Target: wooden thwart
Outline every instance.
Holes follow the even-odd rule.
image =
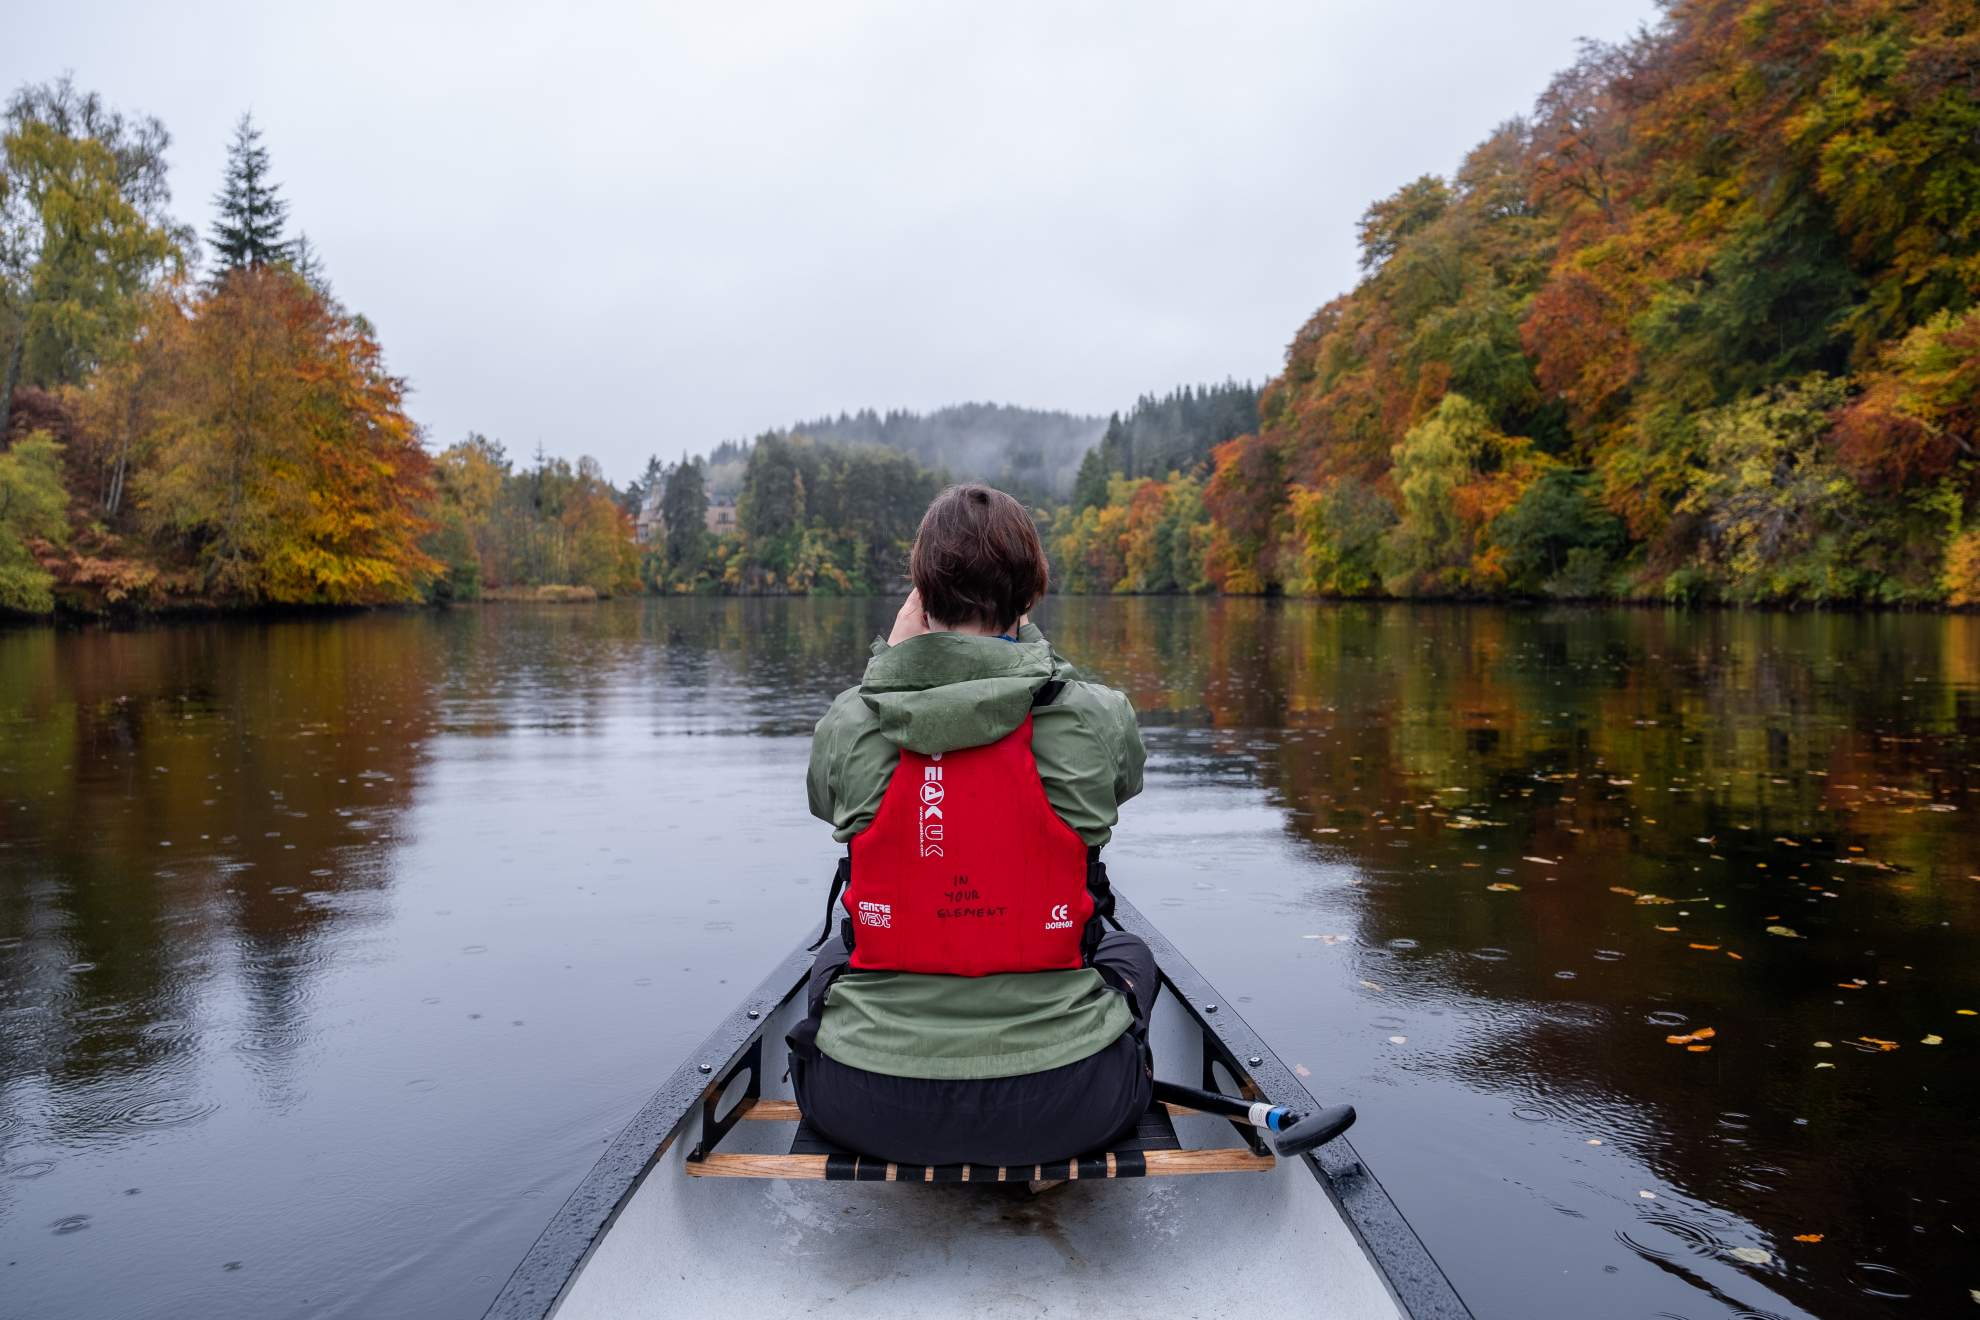
[[[760,1098],[749,1104],[737,1116],[742,1119],[798,1122],[803,1118],[797,1104],[794,1100]],[[1172,1115],[1185,1115],[1200,1112],[1186,1106],[1170,1103],[1162,1103],[1160,1107]]]
[[[1058,1178],[1069,1180],[1269,1171],[1276,1161],[1239,1147],[1210,1149],[1126,1151],[1040,1165],[1002,1167],[981,1165],[903,1165],[847,1155],[714,1153],[684,1165],[690,1176],[806,1180],[958,1182],[1018,1182]]]

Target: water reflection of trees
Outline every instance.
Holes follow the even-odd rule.
[[[1673,1182],[1785,1235],[1874,1215],[1921,1224],[1963,1195],[1955,1162],[1930,1157],[1930,1141],[1970,1141],[1972,1102],[1953,1074],[1959,1056],[1914,1044],[1980,1000],[1980,834],[1971,823],[1980,698],[1980,621],[1971,618],[1438,608],[1153,601],[1055,603],[1057,640],[1130,691],[1159,752],[1167,725],[1209,725],[1214,751],[1192,733],[1190,755],[1245,760],[1297,839],[1359,869],[1357,950],[1390,994],[1457,1008],[1469,1021],[1462,1045],[1432,1064],[1468,1087],[1498,1091],[1618,1141],[1602,1124],[1635,1114],[1621,1140]],[[1648,1016],[1662,1011],[1719,1032],[1713,1051],[1688,1058]],[[1905,1045],[1872,1058],[1835,1053],[1865,1034]],[[1926,1273],[1945,1233],[1913,1243]],[[1745,1153],[1748,1128],[1767,1129],[1764,1160]]]
[[[0,635],[0,968],[0,1143],[25,1136],[30,1105],[51,1138],[114,1133],[124,1112],[197,1084],[182,1068],[201,1043],[231,1046],[279,1100],[284,1062],[314,1034],[307,1007],[312,984],[345,930],[378,914],[391,878],[392,845],[432,736],[602,735],[630,712],[663,727],[712,732],[806,734],[831,694],[858,677],[871,638],[892,614],[889,602],[730,600],[637,601],[596,608],[501,608],[337,619],[194,623],[129,632],[29,630]],[[205,1021],[230,992],[241,1008],[220,1039]]]
[[[336,931],[375,912],[390,878],[391,832],[412,796],[434,714],[428,694],[436,656],[417,617],[195,624],[128,633],[27,631],[0,636],[0,801],[8,802],[0,862],[0,941],[17,941],[0,961],[0,1064],[8,1106],[45,1091],[44,1131],[53,1139],[96,1139],[142,1122],[154,1102],[186,1103],[181,1065],[197,1042],[196,1023],[224,983],[236,989],[244,1010],[226,1038],[272,1080],[308,1030],[303,1005]]]

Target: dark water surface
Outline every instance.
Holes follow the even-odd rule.
[[[1150,749],[1149,780],[1110,852],[1117,880],[1323,1096],[1360,1107],[1354,1140],[1480,1317],[1970,1315],[1980,1283],[1980,1015],[1980,619],[1310,606],[1249,601],[1061,600],[1040,613],[1061,649],[1133,695]],[[643,602],[0,636],[0,1317],[474,1317],[606,1140],[714,1021],[819,914],[833,850],[804,807],[805,735],[831,693],[854,678],[891,602]]]

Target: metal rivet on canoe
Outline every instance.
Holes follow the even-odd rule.
[[[760,1018],[760,1012],[754,1008],[747,1010],[746,1017],[751,1020],[756,1020]]]
[[[1248,1057],[1248,1064],[1252,1066],[1258,1066],[1262,1064],[1262,1057],[1254,1054]]]
[[[703,1074],[708,1074],[712,1073],[712,1065],[707,1063],[700,1063],[697,1070]]]
[[[1213,1003],[1206,1004],[1204,1010],[1206,1014],[1215,1014],[1218,1010],[1218,1006]]]

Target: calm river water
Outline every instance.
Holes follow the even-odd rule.
[[[1980,1288],[1980,1067],[1980,620],[1075,599],[1048,602],[1039,619],[1063,651],[1133,696],[1150,750],[1147,793],[1129,805],[1110,857],[1115,878],[1323,1096],[1360,1107],[1354,1141],[1481,1318],[1967,1315]],[[855,679],[891,602],[640,601],[0,636],[0,1317],[475,1317],[599,1149],[710,1026],[817,917],[835,853],[803,805],[806,735],[831,693]]]

